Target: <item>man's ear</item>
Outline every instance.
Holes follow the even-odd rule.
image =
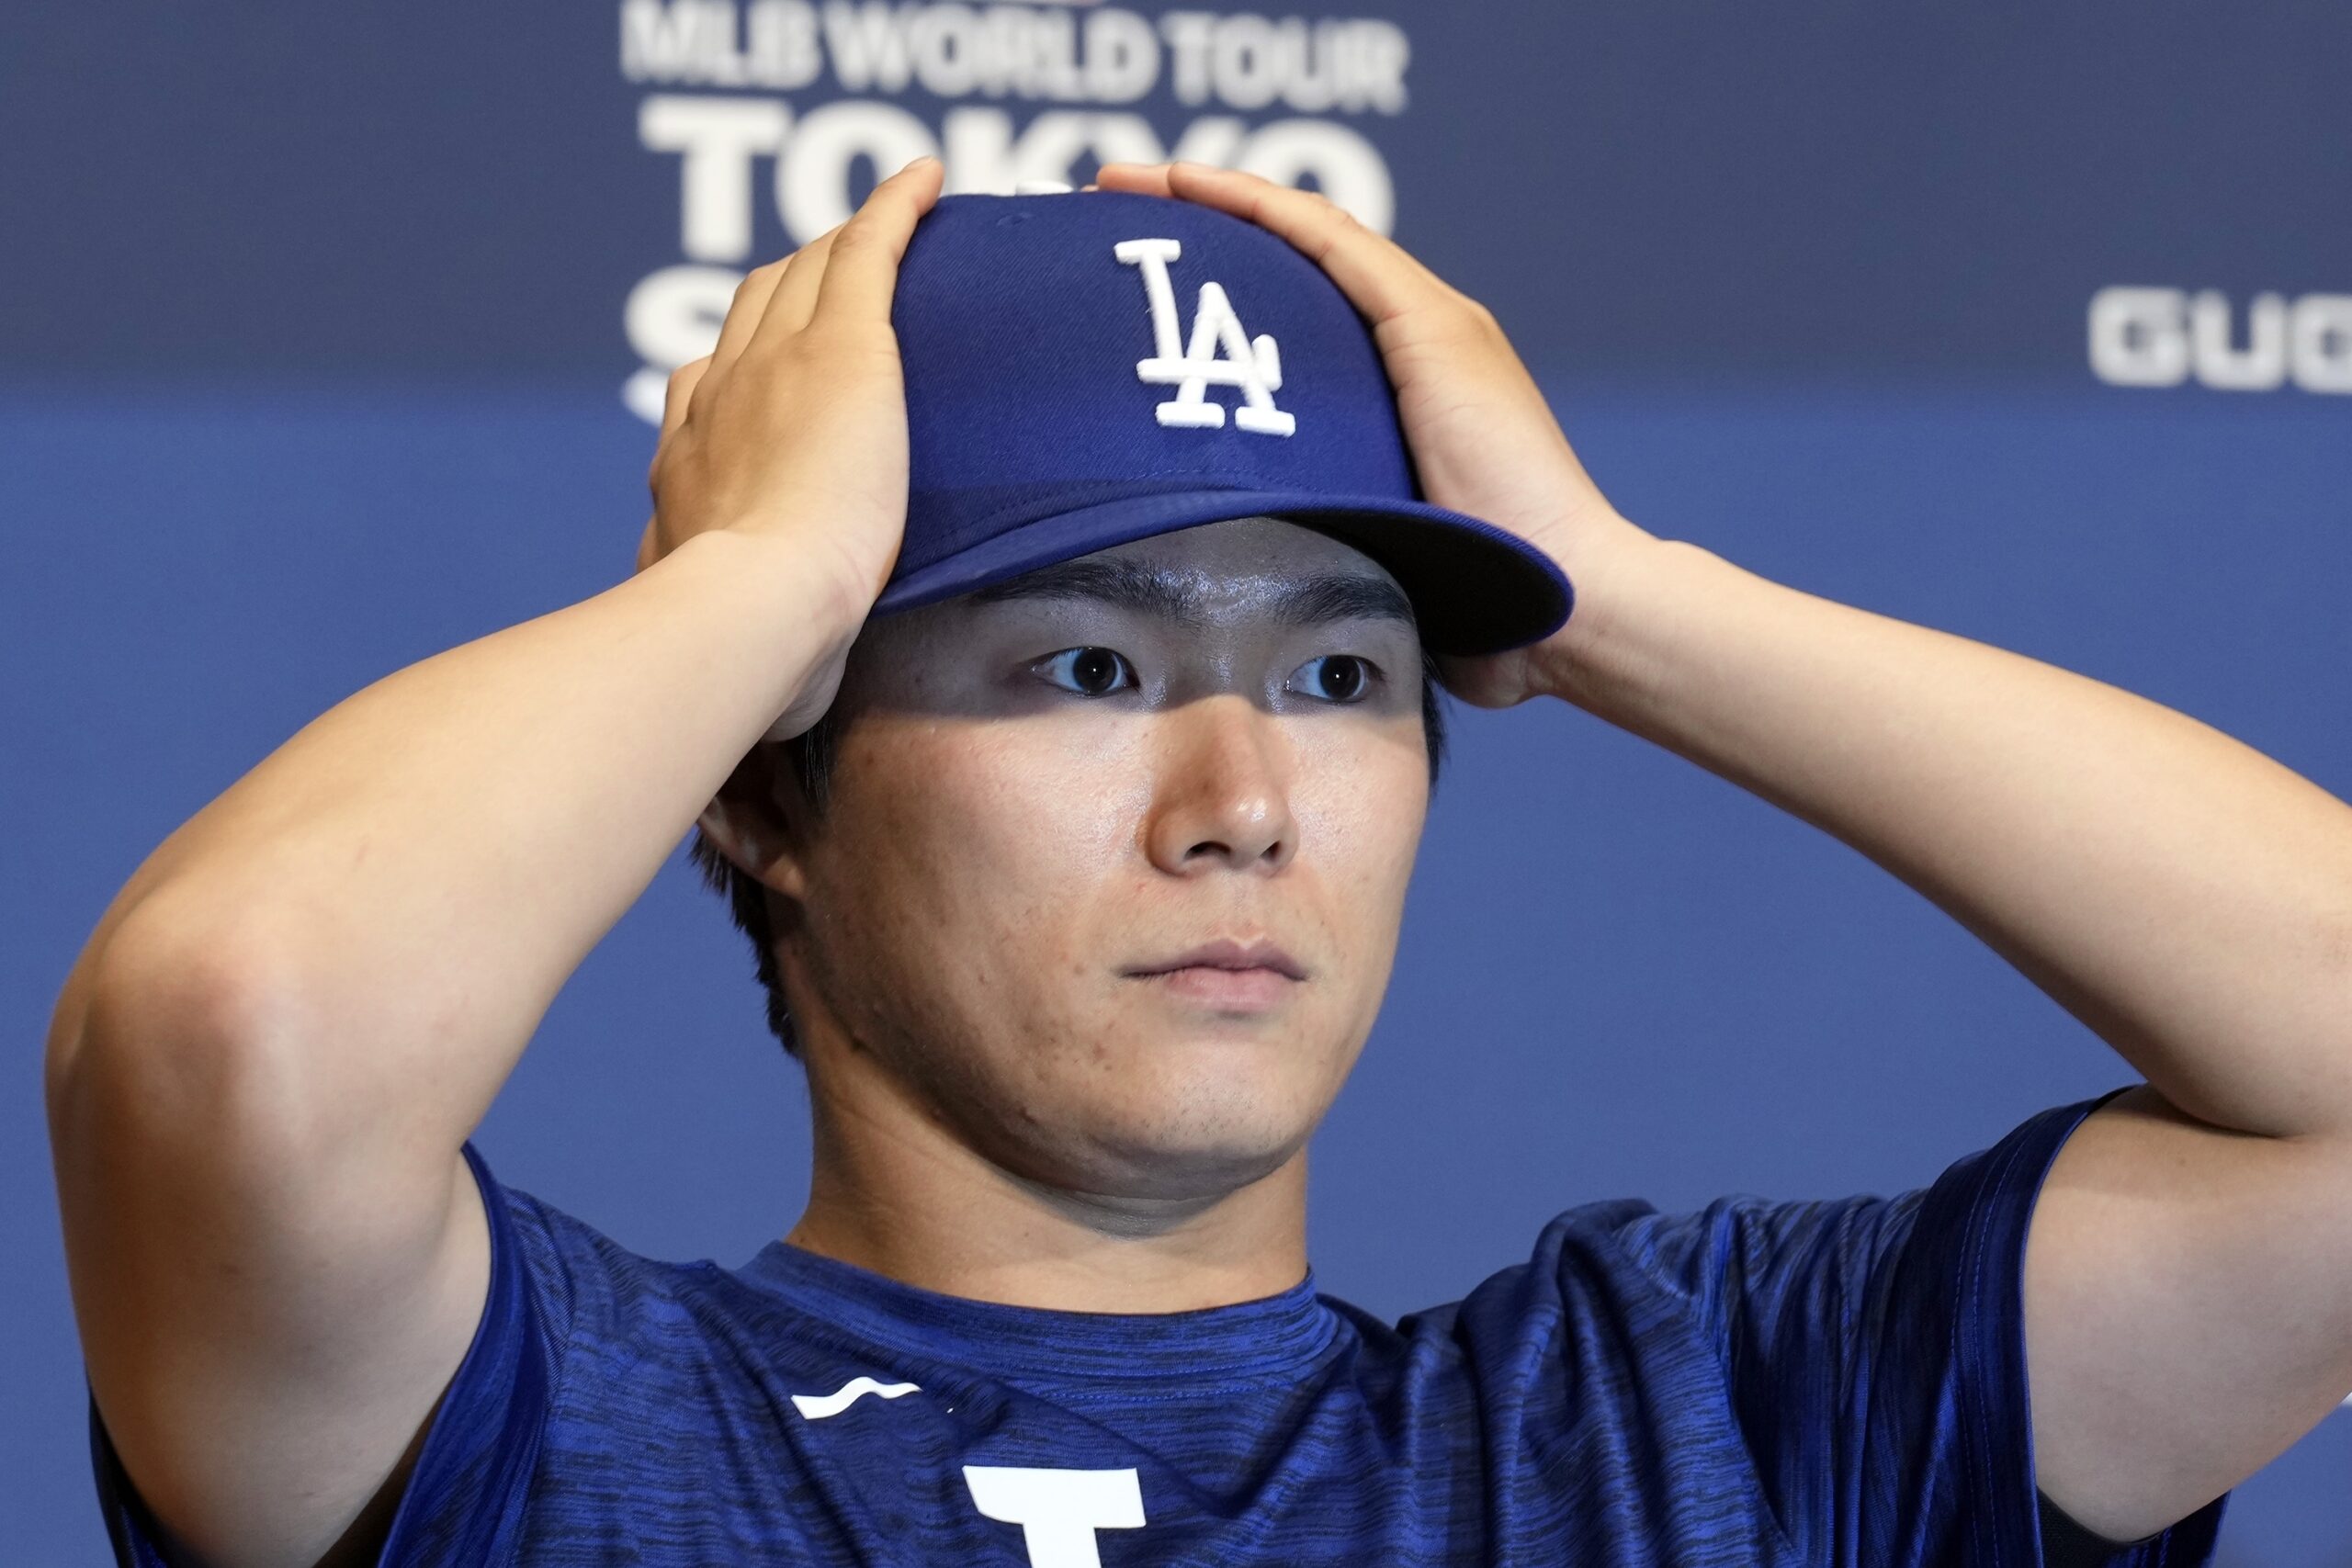
[[[804,856],[812,813],[781,743],[762,742],[744,756],[696,821],[707,840],[736,867],[772,890],[797,901],[805,899],[808,870]]]

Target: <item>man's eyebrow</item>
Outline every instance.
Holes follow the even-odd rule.
[[[1143,566],[1131,561],[1076,559],[1043,567],[1007,581],[975,590],[968,595],[973,602],[989,604],[1029,600],[1087,600],[1192,626],[1206,626],[1208,619],[1194,575]],[[1408,597],[1389,578],[1353,572],[1319,572],[1284,582],[1272,595],[1272,616],[1283,625],[1308,626],[1351,619],[1392,620],[1412,628],[1417,625]]]

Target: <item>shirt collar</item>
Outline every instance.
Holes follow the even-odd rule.
[[[927,1291],[778,1240],[767,1245],[736,1276],[834,1328],[905,1354],[950,1363],[1020,1382],[1054,1383],[1164,1380],[1198,1385],[1205,1381],[1276,1377],[1299,1371],[1317,1359],[1338,1336],[1342,1319],[1316,1290],[1312,1272],[1280,1294],[1227,1305],[1169,1314],[1119,1314],[1065,1311],[981,1302]]]

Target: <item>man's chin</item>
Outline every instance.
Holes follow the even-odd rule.
[[[1295,1126],[1206,1125],[1185,1117],[1146,1114],[1134,1120],[1093,1118],[1064,1137],[1031,1143],[1012,1168],[1034,1184],[1067,1194],[1074,1203],[1134,1204],[1153,1210],[1208,1208],[1282,1170],[1304,1149],[1305,1133]]]
[[[1116,1093],[1069,1105],[1068,1147],[1103,1190],[1155,1199],[1221,1197],[1266,1179],[1298,1154],[1329,1102],[1320,1082],[1303,1082],[1297,1068],[1306,1045],[1295,1038],[1237,1051],[1228,1044],[1163,1039],[1130,1055],[1125,1070],[1114,1076]]]
[[[1229,1143],[1209,1145],[1170,1143],[1128,1145],[1117,1151],[1117,1159],[1105,1173],[1114,1195],[1147,1201],[1214,1203],[1272,1176],[1297,1155],[1298,1143]]]

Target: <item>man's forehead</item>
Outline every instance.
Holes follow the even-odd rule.
[[[1410,601],[1390,574],[1369,557],[1332,536],[1280,519],[1257,517],[1198,525],[1118,545],[973,591],[968,600],[981,605],[1029,602],[1090,602],[1192,625],[1263,616],[1296,626],[1360,617],[1415,624]]]

